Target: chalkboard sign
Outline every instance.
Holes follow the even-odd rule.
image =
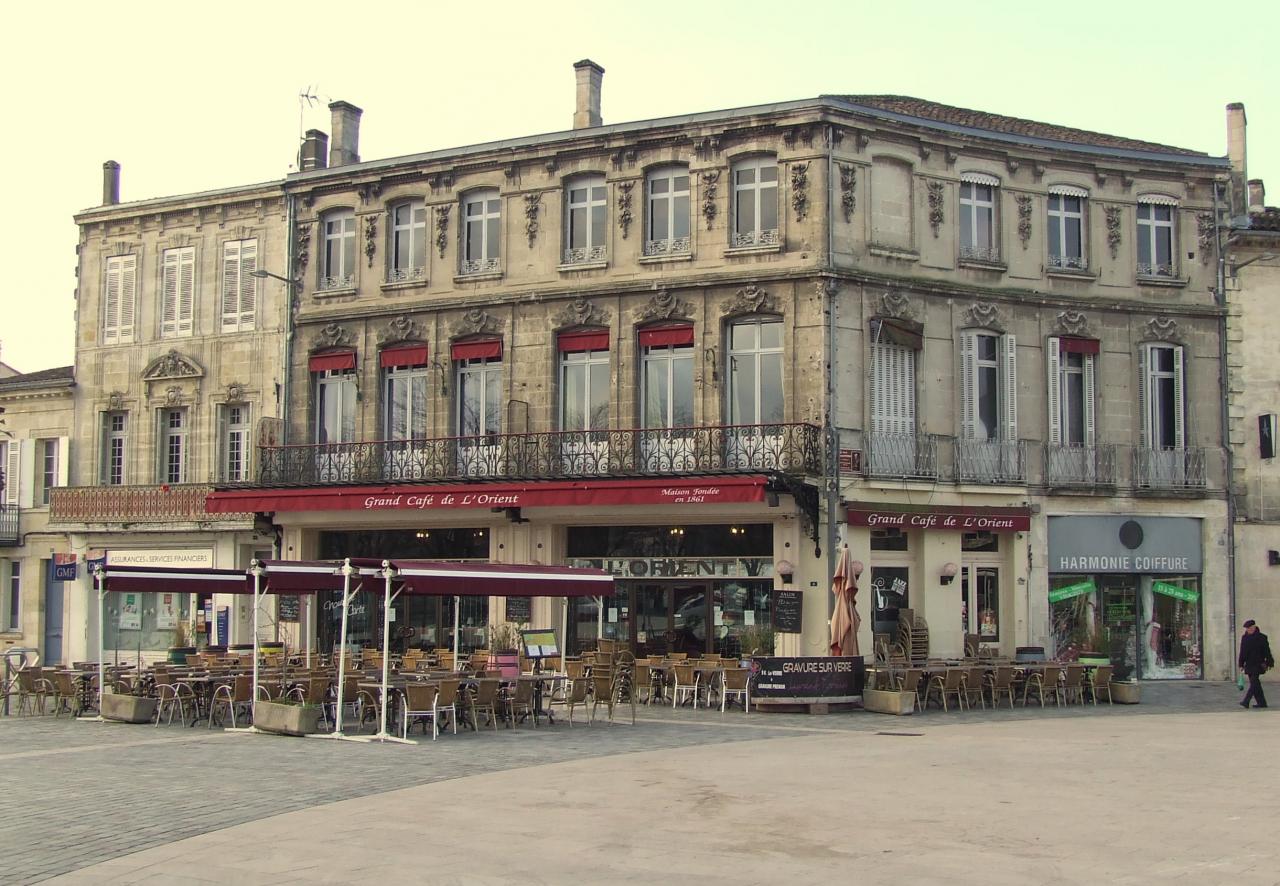
[[[755,681],[752,698],[795,701],[824,702],[847,701],[862,694],[865,678],[865,666],[861,656],[846,657],[761,657],[751,659]]]
[[[279,621],[286,622],[298,622],[300,619],[300,600],[298,596],[294,595],[283,595],[278,598],[278,607],[277,611]]]
[[[519,624],[530,622],[532,618],[531,603],[531,598],[526,596],[515,596],[506,598],[506,621]]]
[[[773,627],[776,632],[783,632],[800,633],[802,629],[802,609],[803,595],[801,591],[787,590],[779,590],[775,592],[773,607]]]

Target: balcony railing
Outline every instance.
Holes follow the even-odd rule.
[[[999,246],[960,246],[960,260],[971,261],[997,263],[1000,261],[1000,257]]]
[[[49,520],[50,524],[83,523],[168,523],[210,520],[204,503],[213,487],[205,484],[177,484],[179,485],[62,487],[51,489]],[[253,516],[218,514],[217,520],[234,520]]]
[[[960,482],[999,484],[1020,484],[1026,481],[1026,462],[1025,441],[990,440],[986,441],[959,439],[955,441],[955,455],[957,478]]]
[[[267,447],[259,448],[258,484],[267,486],[384,483],[478,479],[549,479],[618,476],[665,476],[766,471],[818,475],[823,471],[823,443],[820,429],[812,424],[784,424],[557,432]]]
[[[742,248],[762,246],[776,246],[780,244],[780,237],[778,229],[770,229],[736,232],[732,234],[731,243],[732,248]]]
[[[643,251],[644,256],[658,256],[669,255],[684,256],[690,254],[690,239],[687,235],[683,237],[651,240],[645,240]]]
[[[1205,488],[1207,484],[1206,467],[1206,451],[1202,448],[1156,449],[1136,448],[1133,452],[1133,469],[1134,485],[1141,488],[1172,490],[1186,489],[1195,490]]]
[[[563,265],[589,264],[607,261],[607,247],[602,245],[588,247],[566,248],[563,253]]]
[[[1049,255],[1048,266],[1052,269],[1082,271],[1086,271],[1088,268],[1087,259],[1083,256]]]
[[[20,543],[21,537],[19,526],[19,508],[15,505],[0,504],[0,547],[16,546]]]
[[[496,257],[491,258],[473,259],[465,259],[461,262],[460,269],[460,275],[471,275],[497,273],[501,271],[500,259]]]
[[[1045,444],[1043,454],[1044,484],[1053,487],[1081,487],[1114,486],[1116,482],[1115,446],[1111,445],[1088,446],[1080,445],[1063,445]]]
[[[937,436],[928,434],[889,434],[872,432],[867,437],[867,456],[865,472],[868,477],[938,480],[939,474]]]
[[[317,287],[317,291],[327,291],[348,289],[354,287],[354,275],[351,274],[336,276],[322,276],[319,280]]]
[[[386,283],[391,284],[425,281],[426,276],[426,271],[425,267],[417,267],[392,268],[388,270]]]
[[[1137,264],[1137,272],[1139,276],[1147,277],[1172,278],[1176,276],[1177,270],[1175,266],[1170,264],[1157,264],[1141,262]]]

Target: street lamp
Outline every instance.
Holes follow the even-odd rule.
[[[302,282],[301,278],[290,279],[263,269],[258,269],[251,272],[250,275],[256,278],[263,279],[274,279],[283,282],[292,286],[299,286]]]

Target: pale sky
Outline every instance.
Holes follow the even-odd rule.
[[[100,202],[102,161],[121,162],[123,202],[276,179],[290,171],[299,135],[299,93],[308,86],[321,100],[302,126],[329,130],[328,100],[343,99],[363,108],[360,152],[368,160],[570,128],[574,100],[572,62],[587,56],[605,67],[602,109],[606,124],[836,93],[894,93],[1225,155],[1225,104],[1244,101],[1249,119],[1249,176],[1269,181],[1273,206],[1280,197],[1280,2],[1261,0],[1211,4],[1169,0],[1074,0],[1070,3],[822,2],[562,2],[377,3],[223,1],[196,13],[183,3],[73,3],[22,3],[7,12],[0,75],[10,85],[0,155],[6,206],[0,221],[9,281],[0,304],[0,359],[25,373],[72,362],[76,231],[71,215]]]

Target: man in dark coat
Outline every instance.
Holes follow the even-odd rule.
[[[1250,619],[1244,622],[1244,633],[1241,641],[1238,664],[1240,668],[1249,679],[1249,687],[1244,697],[1238,704],[1247,709],[1252,698],[1257,708],[1266,708],[1267,704],[1260,680],[1260,675],[1275,665],[1267,636],[1259,630],[1255,621]]]

